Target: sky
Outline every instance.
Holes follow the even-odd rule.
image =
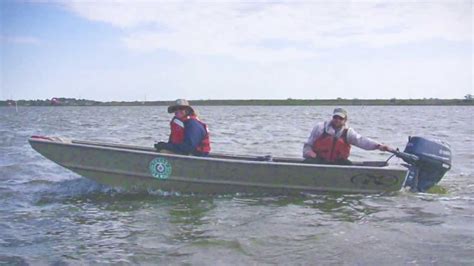
[[[1,0],[0,5],[0,79],[0,100],[13,99],[49,99],[55,97],[77,98],[104,101],[154,101],[184,98],[192,100],[205,99],[330,99],[340,98],[355,99],[416,99],[425,98],[460,99],[473,92],[473,1],[388,1],[127,1],[23,1]]]

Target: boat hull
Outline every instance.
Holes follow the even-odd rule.
[[[105,144],[97,144],[85,142],[67,142],[30,138],[29,142],[34,149],[47,158],[68,169],[102,184],[129,189],[163,190],[172,192],[216,194],[241,192],[249,193],[291,194],[305,192],[379,193],[384,192],[399,191],[404,184],[408,170],[401,167],[341,166],[251,160],[238,158],[200,157],[167,154],[159,153],[147,148],[121,145]]]

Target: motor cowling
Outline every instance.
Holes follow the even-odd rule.
[[[440,140],[431,140],[421,137],[409,137],[409,140],[405,148],[404,152],[416,156],[417,160],[406,161],[411,165],[409,174],[407,180],[406,185],[411,187],[413,190],[422,192],[426,191],[439,182],[447,171],[451,168],[452,162],[452,156],[450,146],[449,144]]]

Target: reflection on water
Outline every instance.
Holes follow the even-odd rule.
[[[350,122],[359,132],[394,146],[403,148],[409,135],[445,138],[454,150],[453,168],[434,191],[423,194],[404,192],[377,195],[319,194],[305,194],[298,196],[276,196],[244,194],[209,196],[184,195],[160,191],[136,192],[107,187],[76,175],[46,160],[30,148],[26,140],[29,135],[51,135],[90,140],[107,141],[149,146],[156,140],[165,139],[169,133],[166,107],[20,108],[18,113],[0,107],[0,263],[17,265],[36,264],[187,264],[247,265],[262,264],[370,264],[437,264],[444,265],[473,264],[474,246],[470,244],[474,236],[473,219],[474,187],[471,182],[474,175],[473,128],[464,126],[473,122],[467,114],[472,113],[472,107],[363,107],[349,106]],[[214,151],[225,153],[300,157],[302,145],[315,122],[329,117],[333,107],[231,107],[198,107],[202,117],[210,127]],[[389,156],[380,152],[368,152],[353,148],[353,160],[383,160]]]
[[[174,239],[178,241],[185,241],[203,240],[209,238],[208,233],[203,227],[209,223],[210,219],[207,213],[215,207],[211,199],[206,200],[202,199],[201,200],[188,198],[184,198],[176,202],[169,211],[170,219],[170,223],[176,226],[177,232]]]

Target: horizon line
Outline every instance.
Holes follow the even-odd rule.
[[[340,98],[342,97],[334,98],[287,98],[283,99],[283,98],[266,99],[262,98],[236,99],[197,99],[177,98],[180,99],[186,99],[189,101],[353,101],[362,100],[360,101],[383,100],[447,100],[463,100],[468,98],[473,99],[474,95],[468,94],[460,98],[436,98],[432,97],[428,98],[427,97],[421,98],[398,98],[394,97],[390,98]],[[163,100],[99,100],[83,98],[65,97],[50,97],[52,98],[38,99],[4,99],[0,101],[50,101],[54,99],[81,100],[100,102],[167,102],[174,101],[177,99],[167,100],[169,99]]]

